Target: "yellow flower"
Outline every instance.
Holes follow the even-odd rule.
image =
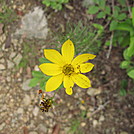
[[[84,63],[87,62],[89,60],[94,59],[96,56],[92,54],[81,54],[74,58],[74,52],[75,52],[73,43],[72,41],[68,39],[62,46],[61,51],[62,55],[57,51],[53,49],[45,49],[44,52],[45,58],[54,63],[44,63],[39,66],[40,70],[45,74],[49,76],[52,76],[46,83],[45,89],[46,87],[46,92],[50,92],[56,90],[62,83],[62,81],[65,88],[65,90],[68,95],[72,95],[73,91],[72,89],[74,85],[74,83],[78,85],[79,87],[83,88],[87,88],[91,87],[91,84],[89,78],[84,75],[80,73],[86,73],[90,71],[91,71],[94,66],[92,63]]]

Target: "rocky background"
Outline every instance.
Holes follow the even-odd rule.
[[[120,61],[122,60],[122,49],[117,47],[112,49],[109,60],[106,58],[107,48],[105,47],[98,53],[97,57],[93,62],[95,66],[94,70],[89,75],[93,86],[89,89],[81,89],[76,86],[74,89],[74,93],[71,97],[64,93],[64,89],[59,90],[55,97],[55,103],[49,111],[50,112],[41,112],[39,108],[40,97],[37,92],[39,90],[39,86],[32,88],[28,86],[32,75],[32,70],[38,70],[38,59],[43,56],[43,48],[53,47],[48,44],[54,40],[51,33],[55,33],[58,31],[64,32],[65,28],[64,27],[68,18],[70,21],[77,22],[80,18],[86,23],[89,18],[83,6],[85,1],[77,1],[73,0],[73,2],[68,3],[63,12],[61,11],[57,12],[53,10],[48,9],[37,0],[14,0],[12,1],[6,0],[6,5],[15,11],[17,15],[17,19],[10,23],[0,23],[0,134],[72,134],[70,133],[79,134],[134,134],[134,97],[130,93],[123,97],[119,95],[120,84],[119,81],[127,77],[124,71],[119,68]],[[133,87],[131,79],[129,81],[129,88]],[[93,4],[92,1],[86,1],[89,4]],[[2,4],[0,7],[0,11],[2,11]],[[53,93],[47,95],[51,97]]]

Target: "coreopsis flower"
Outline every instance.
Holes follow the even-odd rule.
[[[53,49],[44,49],[44,54],[46,58],[47,59],[53,63],[44,63],[39,66],[40,70],[45,74],[52,77],[46,82],[45,89],[46,92],[50,92],[55,90],[63,83],[64,88],[65,86],[65,90],[68,95],[72,95],[73,91],[72,89],[74,85],[74,83],[78,85],[79,87],[83,88],[87,88],[91,87],[91,83],[88,77],[82,74],[82,73],[86,73],[90,71],[91,71],[94,66],[92,63],[87,63],[87,61],[95,58],[97,56],[89,53],[78,55],[78,56],[74,58],[75,49],[74,46],[73,42],[69,39],[62,45],[61,52],[63,54],[61,54],[57,51]]]

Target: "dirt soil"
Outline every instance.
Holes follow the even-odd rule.
[[[10,60],[10,56],[13,52],[22,54],[23,47],[25,46],[21,45],[16,47],[13,43],[6,49],[4,49],[5,43],[0,44],[2,55],[1,53],[0,61],[4,60],[3,64],[5,67],[0,73],[0,134],[68,134],[66,133],[72,134],[74,129],[74,134],[134,134],[134,97],[132,94],[128,94],[125,96],[120,96],[119,92],[120,88],[120,84],[121,80],[126,79],[128,80],[128,86],[126,90],[128,91],[133,88],[133,84],[132,80],[127,77],[125,70],[120,69],[119,65],[122,60],[122,55],[123,49],[120,47],[112,47],[110,54],[110,56],[107,60],[106,56],[108,52],[109,47],[103,46],[99,53],[97,54],[97,58],[93,60],[93,64],[95,64],[94,70],[87,74],[92,82],[92,87],[94,91],[90,96],[88,92],[90,89],[81,89],[76,86],[74,88],[74,93],[72,96],[68,96],[63,89],[59,90],[55,98],[56,103],[47,113],[39,111],[39,102],[40,98],[36,91],[40,88],[38,86],[27,91],[22,90],[22,85],[24,81],[32,77],[31,73],[34,68],[39,64],[38,59],[44,55],[42,49],[44,44],[46,48],[50,48],[49,43],[53,41],[51,34],[45,41],[43,41],[31,40],[23,39],[24,42],[28,42],[32,43],[35,47],[34,53],[37,53],[32,56],[28,54],[29,60],[27,67],[18,69],[14,66],[13,70],[8,68],[8,63],[11,59]],[[4,30],[6,37],[6,41],[9,37],[7,33],[10,32],[12,33],[19,25],[19,21],[21,17],[36,6],[41,6],[45,11],[48,21],[48,26],[52,33],[63,32],[67,22],[71,22],[76,23],[80,20],[86,25],[96,21],[92,15],[92,20],[89,20],[89,15],[86,14],[86,9],[81,6],[81,1],[74,0],[68,4],[73,8],[64,7],[64,9],[60,11],[56,12],[50,8],[46,9],[45,6],[40,3],[40,1],[34,0],[13,0],[13,4],[8,0],[5,3],[10,7],[16,4],[16,11],[18,16],[18,20],[5,26]],[[22,5],[26,5],[23,10]],[[103,23],[103,20],[99,22]]]

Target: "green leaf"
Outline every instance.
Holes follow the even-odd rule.
[[[132,58],[128,56],[128,51],[127,53],[128,49],[125,49],[123,53],[123,56],[125,60],[130,60]]]
[[[35,87],[39,81],[41,79],[37,78],[32,78],[29,84],[30,87]]]
[[[98,13],[97,16],[98,19],[105,17],[106,14],[104,14],[106,13],[102,11]]]
[[[93,26],[98,29],[103,31],[104,29],[105,28],[101,25],[96,23],[93,23]]]
[[[123,22],[122,23],[118,23],[115,27],[114,29],[116,30],[120,30],[129,31],[129,32],[133,30],[133,28],[130,24]]]
[[[128,57],[130,57],[131,58],[134,54],[134,46],[129,46],[127,49],[127,53]]]
[[[95,0],[93,1],[97,4],[99,4],[100,0]]]
[[[117,26],[118,22],[114,20],[110,23],[110,31],[115,30],[115,29]]]
[[[99,7],[103,9],[105,8],[106,1],[104,0],[100,0],[99,3]]]
[[[97,6],[93,6],[89,7],[87,12],[90,14],[95,14],[99,11],[99,7]]]
[[[40,87],[42,90],[46,90],[45,89],[46,80],[44,78],[40,83]]]
[[[120,5],[126,6],[126,1],[124,0],[119,0],[117,1],[121,4]]]
[[[108,46],[110,45],[110,40],[109,40],[105,42],[105,45]]]
[[[122,96],[126,96],[127,93],[125,89],[123,87],[121,90],[120,88],[119,94]]]
[[[122,13],[118,15],[117,19],[119,20],[123,20],[127,17],[125,13]]]
[[[113,18],[117,19],[119,14],[118,10],[114,10],[113,15],[112,14]]]
[[[134,27],[134,7],[132,7],[132,23]]]
[[[45,58],[39,58],[39,60],[40,64],[45,63],[52,63],[50,61]]]
[[[128,84],[127,80],[123,79],[123,81],[122,79],[120,84],[121,88],[119,92],[121,96],[125,96],[127,93],[125,89],[127,88]]]
[[[123,39],[121,43],[120,41],[120,45],[123,47],[125,47],[129,45],[130,43],[130,36],[128,32],[125,36],[123,34]]]
[[[46,76],[41,72],[39,71],[32,71],[32,76],[38,78],[42,78]]]
[[[127,73],[130,78],[134,79],[134,69],[132,70],[131,70]]]
[[[130,61],[123,61],[122,63],[121,61],[120,67],[123,69],[125,69],[129,67],[130,63]]]
[[[43,0],[42,3],[48,7],[49,5],[50,7],[50,1],[48,0]]]
[[[109,15],[110,15],[111,11],[111,8],[108,6],[106,6],[105,9],[105,13]]]

